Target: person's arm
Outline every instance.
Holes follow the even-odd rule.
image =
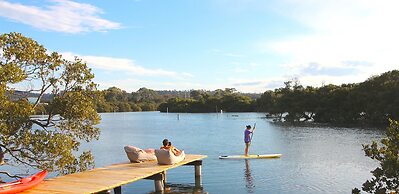
[[[172,150],[173,153],[177,156],[181,154],[181,151],[175,147],[173,147]]]

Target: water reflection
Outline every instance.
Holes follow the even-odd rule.
[[[167,183],[165,187],[165,191],[161,192],[152,192],[148,194],[185,194],[189,193],[196,194],[207,194],[209,193],[205,191],[204,192],[203,187],[199,187],[192,184],[179,184]]]
[[[249,159],[245,159],[245,167],[244,174],[246,183],[245,186],[247,190],[248,193],[253,193],[254,191],[255,186],[253,177],[252,176],[250,166],[250,161]]]
[[[136,113],[111,113],[101,114],[102,120],[99,126],[102,130],[100,140],[82,144],[81,150],[91,150],[96,159],[96,166],[101,167],[128,160],[123,150],[123,146],[132,144],[141,147],[154,147],[165,137],[173,139],[178,145],[191,153],[208,155],[203,170],[203,184],[206,191],[212,193],[294,193],[302,194],[319,193],[346,193],[354,187],[359,187],[366,177],[370,177],[370,170],[375,168],[375,162],[364,156],[361,145],[382,137],[384,133],[379,131],[358,129],[322,127],[303,127],[272,125],[264,119],[259,119],[265,114],[249,113],[235,113],[238,117],[228,116],[232,114],[218,114],[219,118],[216,118],[215,114],[188,114],[180,113],[180,120],[176,120],[176,114],[166,114],[154,112],[140,112]],[[216,158],[221,154],[234,153],[242,148],[234,141],[224,141],[227,140],[241,140],[242,136],[241,129],[243,123],[252,123],[257,122],[256,143],[251,148],[251,152],[258,153],[270,152],[284,153],[284,157],[278,160],[222,161]],[[195,187],[192,169],[177,168],[175,173],[170,173],[168,178],[178,183],[184,183],[190,180],[191,186]],[[154,190],[153,181],[139,181],[124,189],[128,193],[144,193]],[[171,192],[182,190],[176,187],[171,189]],[[192,193],[194,188],[180,193]],[[206,142],[206,146],[200,146],[199,142]],[[18,173],[21,169],[16,169],[13,173]],[[185,171],[189,171],[187,177]]]

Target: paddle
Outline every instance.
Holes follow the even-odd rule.
[[[252,131],[250,140],[252,140],[249,142],[252,142],[253,135],[256,128],[256,123],[255,123]]]

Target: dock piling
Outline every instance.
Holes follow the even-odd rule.
[[[163,180],[164,178],[163,183],[164,181],[164,186],[166,186],[167,178],[167,171],[163,171],[163,176],[164,174]]]
[[[198,187],[202,187],[202,180],[201,171],[202,165],[195,165],[195,186]]]
[[[195,186],[199,188],[202,187],[202,160],[198,160],[191,162],[185,165],[190,165],[194,166],[195,174]]]
[[[162,192],[164,189],[164,185],[162,180],[154,180],[155,190],[157,192]]]
[[[114,194],[122,194],[121,186],[117,186],[119,187],[115,187],[114,190]]]
[[[154,180],[155,191],[157,192],[161,192],[164,191],[165,186],[164,182],[165,184],[165,176],[164,172],[160,172],[162,173],[155,174],[149,177],[148,177],[144,179],[149,179]]]
[[[201,187],[202,185],[201,169],[202,166],[200,165],[195,165],[195,186],[197,187]]]

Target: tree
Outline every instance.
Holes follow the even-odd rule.
[[[25,165],[35,168],[57,171],[63,174],[86,170],[94,165],[92,154],[88,151],[79,152],[80,141],[89,141],[99,138],[100,130],[93,125],[98,124],[100,119],[95,109],[96,91],[96,85],[92,80],[94,76],[86,64],[76,57],[73,61],[64,60],[58,52],[50,52],[37,42],[18,33],[0,34],[0,148],[0,152],[4,152],[6,158],[9,158],[8,164]],[[50,93],[53,98],[46,106],[47,114],[45,119],[31,117],[37,108],[40,108],[41,100],[46,93]],[[35,102],[31,103],[27,100],[27,96],[16,92],[11,86],[21,88],[27,85],[31,86],[22,94],[36,93],[38,97]]]
[[[162,98],[156,91],[149,89],[142,87],[144,88],[140,88],[137,92],[133,92],[131,95],[132,97],[131,101],[136,102],[155,102],[157,103],[162,101]]]
[[[221,101],[221,105],[224,111],[231,112],[249,112],[254,111],[254,102],[250,97],[241,95],[236,93],[228,93],[222,97]]]
[[[359,125],[388,126],[388,118],[399,120],[399,70],[393,70],[371,78],[362,83],[350,84],[344,84],[337,86],[331,84],[316,88],[308,86],[306,88],[299,84],[299,80],[295,79],[290,81],[284,82],[284,87],[278,88],[273,91],[267,91],[257,99],[257,110],[268,112],[269,116],[274,117],[276,121],[299,122],[308,121],[312,121],[320,123],[327,123],[341,125]]]
[[[273,96],[274,94],[274,92],[270,91],[266,91],[260,96],[261,97],[256,100],[257,106],[258,111],[271,113],[273,110],[275,102],[274,103],[275,97]]]
[[[127,92],[116,87],[111,87],[104,91],[104,96],[106,101],[109,102],[120,102],[122,101],[127,102],[128,100],[128,94],[126,93]]]
[[[190,97],[196,100],[200,100],[198,101],[205,100],[203,99],[209,96],[209,95],[206,91],[202,90],[191,90],[190,93]]]
[[[167,102],[161,103],[158,108],[159,111],[164,112],[168,111],[171,112],[186,112],[195,113],[218,112],[221,110],[229,112],[249,112],[255,110],[255,101],[248,96],[244,95],[240,93],[236,92],[234,88],[227,88],[224,90],[218,89],[212,92],[208,92],[201,90],[191,90],[190,93],[191,98],[179,98],[179,97],[168,99]]]
[[[390,125],[387,129],[386,133],[387,137],[382,139],[381,142],[382,146],[380,148],[377,143],[373,141],[371,145],[363,145],[363,150],[365,151],[365,155],[371,158],[380,162],[380,166],[371,172],[374,176],[371,180],[367,180],[362,186],[362,190],[371,193],[375,193],[379,194],[391,192],[399,193],[399,122],[397,121],[389,120]],[[355,188],[351,193],[360,193],[359,189]]]

